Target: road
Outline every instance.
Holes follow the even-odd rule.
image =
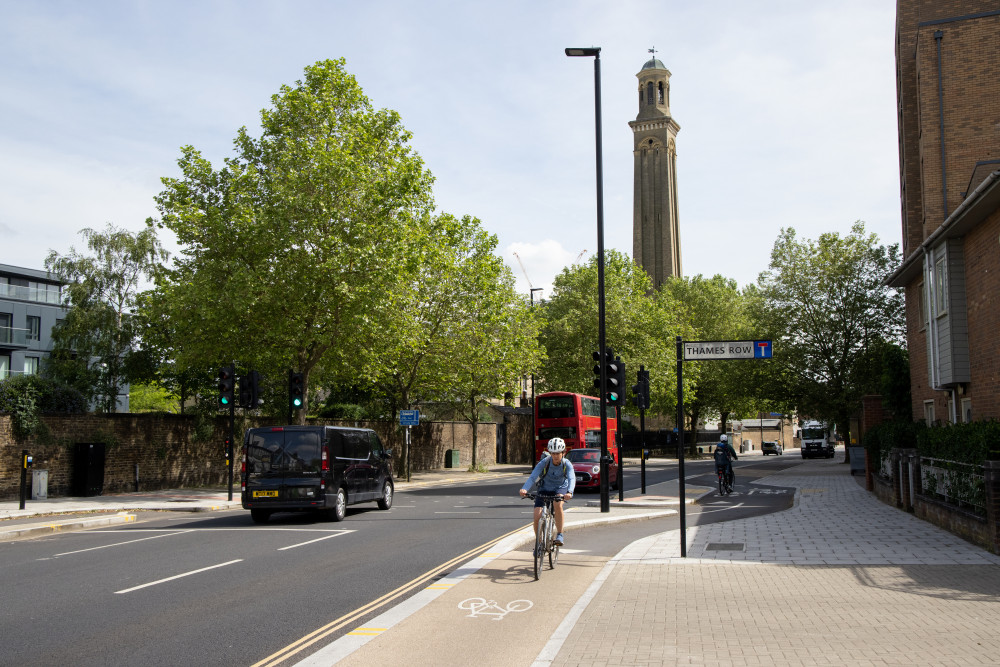
[[[204,664],[229,665],[279,664],[279,659],[264,660],[319,629],[326,643],[449,571],[494,540],[530,523],[531,503],[514,497],[523,477],[400,491],[390,512],[379,511],[374,504],[351,507],[344,523],[328,523],[307,515],[277,515],[265,526],[254,525],[244,510],[180,516],[173,513],[143,513],[135,523],[109,529],[78,532],[0,544],[0,585],[8,602],[0,613],[4,634],[0,664],[149,665]],[[689,527],[788,508],[793,496],[785,489],[750,489],[748,482],[772,469],[796,463],[789,456],[737,462],[737,492],[723,499],[714,494],[687,508]],[[636,538],[678,527],[677,517],[582,530],[567,535],[568,547],[608,557]],[[647,494],[656,495],[658,484],[677,477],[676,462],[647,464]],[[713,486],[715,474],[710,461],[691,461],[685,470],[689,482]],[[626,468],[626,496],[639,495],[638,466]],[[316,647],[295,653],[299,660]],[[597,498],[577,495],[579,501]]]

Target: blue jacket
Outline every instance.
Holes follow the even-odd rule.
[[[575,471],[571,462],[564,456],[561,466],[554,464],[551,460],[551,456],[544,456],[536,465],[522,489],[529,492],[538,482],[540,492],[557,494],[574,493],[576,478]],[[545,473],[543,479],[543,470]]]

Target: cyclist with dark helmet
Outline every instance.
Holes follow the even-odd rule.
[[[733,472],[732,463],[732,459],[739,459],[735,450],[729,442],[726,434],[722,434],[714,452],[714,456],[717,472],[721,469],[725,472],[729,479],[732,479]]]
[[[537,537],[538,525],[544,504],[541,494],[551,495],[555,494],[563,496],[553,502],[553,513],[555,520],[557,536],[554,543],[559,546],[563,546],[563,500],[570,500],[575,489],[576,477],[572,462],[565,458],[566,445],[563,439],[557,437],[549,440],[547,447],[550,456],[544,456],[535,466],[528,479],[520,490],[520,496],[524,498],[534,486],[538,486],[534,507],[534,528]]]

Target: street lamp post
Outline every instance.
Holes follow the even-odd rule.
[[[531,401],[532,445],[532,455],[533,457],[537,446],[536,442],[535,401],[535,376],[533,372],[531,374]],[[530,296],[531,308],[533,311],[534,301],[534,294],[536,291],[540,292],[544,288],[530,288]]]
[[[599,330],[598,350],[602,360],[606,350],[604,260],[603,182],[601,115],[600,46],[586,48],[565,48],[565,54],[570,57],[594,57],[595,105],[596,147],[597,235]],[[608,466],[607,416],[606,396],[601,395],[600,400],[601,448],[600,500],[602,513],[610,511]],[[602,362],[600,366],[601,392],[607,385],[607,376],[606,365]]]

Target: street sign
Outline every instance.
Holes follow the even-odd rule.
[[[399,424],[405,426],[412,426],[419,425],[419,410],[399,410]]]
[[[768,340],[751,340],[749,341],[683,341],[684,361],[742,359],[772,359],[773,352],[772,341]]]

